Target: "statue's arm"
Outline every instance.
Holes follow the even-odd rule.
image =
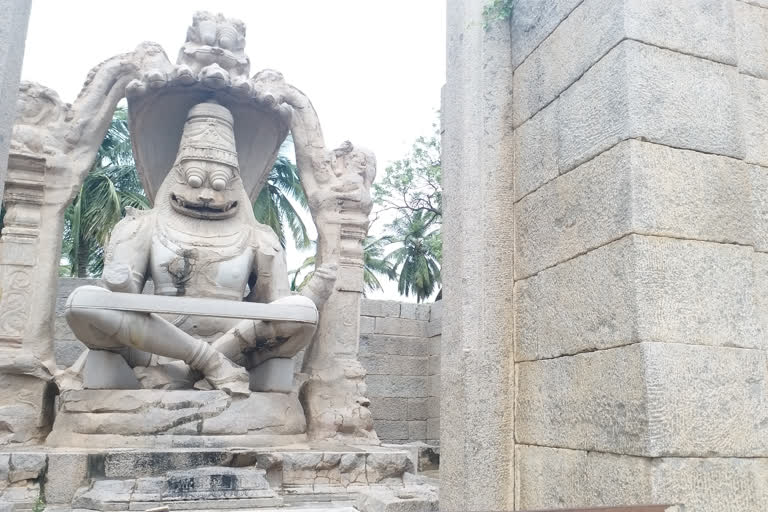
[[[270,228],[255,229],[258,237],[255,247],[255,256],[251,271],[251,278],[249,282],[251,289],[245,300],[250,302],[269,303],[283,297],[291,295],[288,278],[286,255],[276,236],[272,233]]]
[[[112,291],[128,293],[141,293],[148,277],[147,272],[150,257],[152,233],[152,217],[150,212],[141,212],[131,209],[123,219],[113,229],[105,254],[105,261],[102,279],[105,286]]]

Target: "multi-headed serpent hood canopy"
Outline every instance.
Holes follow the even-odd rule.
[[[148,197],[152,201],[163,180],[174,164],[188,111],[195,105],[212,100],[227,108],[233,114],[235,141],[241,177],[250,198],[255,199],[266,181],[281,145],[288,133],[292,112],[291,107],[278,101],[258,74],[249,79],[249,61],[244,52],[245,38],[245,27],[242,22],[203,12],[196,13],[176,65],[164,58],[156,68],[145,73],[142,79],[131,82],[126,91],[128,97],[129,123],[137,169]]]

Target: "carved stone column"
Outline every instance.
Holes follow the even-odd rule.
[[[46,434],[49,424],[51,385],[52,375],[45,363],[52,364],[50,350],[41,350],[39,331],[31,327],[40,324],[39,297],[44,294],[50,295],[50,289],[41,290],[38,281],[41,227],[43,221],[42,208],[44,200],[45,159],[34,155],[11,153],[4,196],[6,211],[0,242],[0,423],[4,428],[0,433],[0,444],[11,442],[20,443],[38,440]]]

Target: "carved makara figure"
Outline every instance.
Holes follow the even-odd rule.
[[[68,300],[66,318],[75,333],[90,349],[120,351],[131,366],[153,367],[165,365],[172,375],[183,377],[171,385],[193,384],[199,373],[212,387],[234,393],[248,394],[249,378],[243,366],[255,366],[270,358],[291,358],[310,343],[317,322],[317,307],[328,298],[336,275],[332,264],[318,269],[303,295],[292,295],[288,287],[285,254],[272,230],[256,221],[239,170],[231,112],[215,102],[203,102],[189,109],[175,163],[155,195],[155,206],[149,211],[132,211],[115,227],[106,252],[103,281],[107,288],[83,287],[74,291]],[[176,300],[175,315],[132,310],[126,294],[140,294],[150,276],[156,295],[212,299],[207,303]],[[295,321],[258,318],[258,312],[245,319],[222,318],[227,301],[244,301],[281,305],[276,314],[295,315]],[[147,308],[152,308],[152,299],[140,296]],[[213,316],[204,316],[208,308]]]

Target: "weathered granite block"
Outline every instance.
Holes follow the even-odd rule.
[[[667,458],[655,459],[576,450],[567,450],[535,446],[517,445],[515,459],[517,480],[516,491],[516,504],[521,509],[538,509],[564,506],[581,507],[614,506],[633,504],[682,504],[685,511],[702,512],[763,512],[768,506],[768,496],[765,485],[768,480],[768,459],[710,458]]]
[[[394,442],[398,442],[407,441],[409,438],[409,422],[404,420],[400,421],[380,420],[375,423],[376,430],[379,437],[381,439]]]
[[[428,375],[428,359],[424,356],[410,356],[388,355],[381,355],[360,357],[360,361],[369,375],[410,375],[423,376]]]
[[[626,37],[678,52],[732,65],[736,64],[736,48],[734,4],[738,3],[731,0],[685,0],[681,1],[659,0],[625,0],[624,27]]]
[[[16,452],[11,455],[10,462],[10,471],[8,477],[11,483],[26,480],[31,480],[38,479],[41,475],[45,468],[47,463],[47,459],[45,453],[34,453]]]
[[[667,0],[585,0],[564,19],[557,27],[514,71],[513,124],[518,126],[556,98],[616,44],[626,38],[645,42],[660,47],[728,64],[736,64],[734,37],[734,18],[731,0],[687,0],[683,2],[671,2]],[[702,32],[708,34],[704,40],[701,36]],[[689,22],[695,18],[695,25]]]
[[[556,30],[539,45],[514,72],[513,81],[512,107],[513,125],[517,127],[547,105],[574,82],[591,66],[624,37],[623,1],[609,0],[586,0],[558,25]]]
[[[511,27],[511,54],[513,67],[518,67],[543,40],[548,37],[569,14],[580,4],[582,0],[518,0],[514,6],[514,16],[510,17]]]
[[[745,161],[759,164],[764,166],[768,165],[768,127],[768,121],[764,114],[768,108],[768,80],[753,77],[746,75],[740,75],[742,116],[744,121],[743,127],[745,150]]]
[[[0,373],[0,430],[0,445],[23,443],[37,440],[41,442],[47,432],[51,419],[53,400],[51,384],[35,377],[24,375],[12,375]]]
[[[389,397],[420,398],[429,396],[427,389],[427,377],[421,376],[377,375],[368,375],[366,379],[369,397]]]
[[[741,158],[745,155],[738,95],[739,80],[736,68],[629,40],[619,44],[562,94],[558,103],[559,149],[558,159],[561,173],[570,170],[626,138],[639,138],[671,146]]]
[[[362,299],[361,302],[361,315],[376,317],[400,317],[401,302]]]
[[[420,336],[401,336],[374,334],[372,335],[361,335],[359,348],[361,356],[366,356],[372,354],[382,354],[412,356],[425,356],[429,354],[429,341]]]
[[[739,72],[762,78],[768,78],[768,9],[743,1],[734,1],[733,5],[736,19],[736,33],[738,61]]]
[[[411,420],[425,420],[429,417],[428,413],[427,402],[428,398],[413,398],[407,400],[407,408],[406,419],[410,421]]]
[[[60,504],[69,505],[78,489],[85,484],[88,473],[88,455],[83,453],[50,452],[48,456],[48,466],[44,491],[45,502],[50,505]]]
[[[375,322],[374,333],[379,334],[386,334],[402,336],[424,336],[426,332],[426,322],[412,319],[385,317],[376,317]]]
[[[752,221],[752,180],[751,167],[734,159],[675,149],[660,145],[631,140],[622,142],[571,172],[554,180],[515,204],[517,223],[516,237],[517,279],[522,278],[617,239],[629,233],[641,233],[751,245],[754,238],[754,225]]]
[[[628,346],[547,360],[517,363],[518,386],[515,430],[518,443],[656,457],[665,456],[696,457],[768,457],[768,411],[762,406],[768,399],[768,370],[765,351],[660,343],[642,343]]]
[[[557,177],[559,173],[558,166],[558,134],[556,122],[557,114],[557,99],[542,109],[516,129],[512,136],[513,152],[515,165],[514,196],[515,201],[536,189],[545,183]]]
[[[515,283],[516,325],[516,357],[518,361],[557,357],[563,355],[648,341],[766,349],[764,333],[767,326],[761,326],[756,315],[767,309],[760,307],[762,297],[768,294],[768,276],[761,274],[764,279],[757,284],[753,262],[756,255],[750,247],[634,235],[628,236]]]
[[[375,422],[377,428],[380,420],[397,420],[402,421],[407,419],[408,398],[401,398],[378,397],[371,402],[370,409]],[[382,437],[380,431],[378,436]]]
[[[367,316],[361,316],[360,321],[360,333],[366,334],[374,332],[375,318]]]

